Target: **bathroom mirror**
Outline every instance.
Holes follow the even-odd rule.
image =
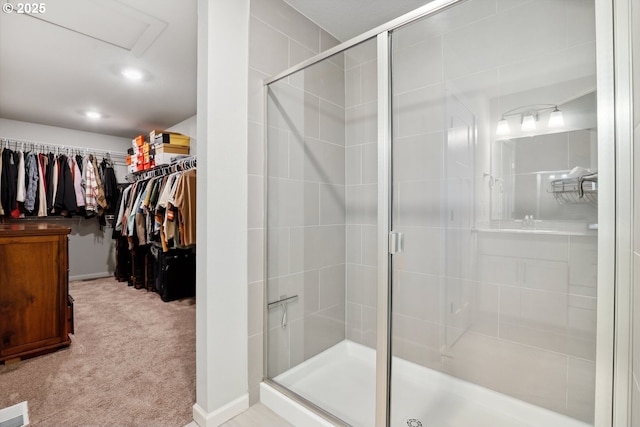
[[[516,220],[531,216],[540,220],[582,220],[588,217],[597,198],[587,199],[584,194],[580,196],[577,187],[571,187],[573,181],[597,171],[597,154],[596,131],[592,129],[580,130],[498,141],[494,143],[492,154],[492,175],[485,177],[491,189],[492,207],[491,212],[493,220]],[[571,198],[570,191],[575,191],[575,199]]]
[[[491,148],[491,173],[485,173],[483,178],[490,189],[490,215],[493,224],[501,228],[506,224],[520,228],[532,228],[541,221],[554,221],[592,224],[597,223],[597,133],[595,125],[595,93],[589,93],[563,106],[566,123],[564,127],[551,133],[506,135],[494,141]]]

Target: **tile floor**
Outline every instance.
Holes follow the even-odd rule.
[[[260,403],[257,403],[241,414],[235,417],[221,426],[222,427],[295,427],[283,419],[266,407]],[[196,423],[192,422],[184,427],[198,427]]]

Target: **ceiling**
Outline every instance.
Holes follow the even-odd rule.
[[[345,41],[431,2],[433,0],[283,0],[316,23],[341,41]]]
[[[196,113],[196,0],[165,1],[149,0],[57,0],[45,3],[45,13],[31,16],[17,13],[0,13],[0,118],[30,122],[131,138],[143,132],[176,124]],[[127,81],[121,73],[123,67],[133,67],[142,71],[145,75],[141,81]],[[86,118],[85,113],[93,109],[104,115],[100,120]]]
[[[168,1],[148,0],[56,0],[45,4],[46,10],[41,14],[0,13],[0,118],[36,123],[130,138],[153,129],[168,128],[196,114],[196,76],[197,0]],[[364,32],[424,4],[430,0],[284,0],[342,41]],[[142,70],[144,77],[139,81],[128,81],[121,73],[126,66]],[[103,115],[101,119],[89,119],[85,114],[89,111],[96,111]],[[4,4],[10,0],[0,0]]]

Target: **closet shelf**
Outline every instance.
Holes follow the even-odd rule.
[[[549,192],[552,193],[559,205],[588,203],[587,204],[597,207],[598,201],[598,173],[596,172],[575,177],[571,177],[554,180],[550,182],[550,188]]]

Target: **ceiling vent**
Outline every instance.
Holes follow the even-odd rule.
[[[118,47],[129,51],[139,57],[146,51],[166,27],[167,23],[115,0],[66,0],[47,3],[46,12],[41,14],[33,14],[29,16],[40,20]]]

